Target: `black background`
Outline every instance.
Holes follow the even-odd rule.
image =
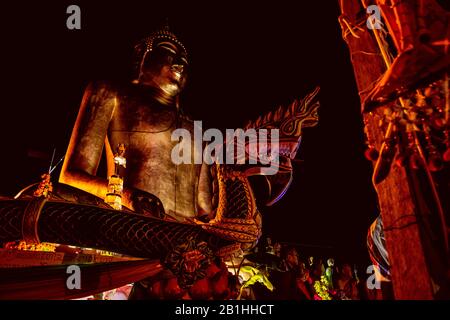
[[[0,119],[2,148],[0,195],[13,195],[25,186],[38,180],[40,174],[47,170],[53,148],[57,148],[57,159],[65,153],[84,89],[91,79],[120,79],[129,75],[133,44],[165,22],[166,16],[172,29],[188,48],[190,59],[189,81],[182,98],[183,107],[195,120],[203,120],[203,127],[234,128],[282,104],[286,104],[320,86],[320,121],[318,127],[305,130],[298,158],[305,162],[295,165],[294,182],[284,198],[272,207],[262,208],[265,237],[269,236],[276,240],[301,244],[300,255],[313,253],[335,257],[342,261],[368,265],[366,242],[367,229],[377,214],[375,193],[370,182],[371,166],[364,158],[363,127],[358,96],[348,50],[342,38],[338,21],[339,11],[337,1],[271,1],[264,4],[256,1],[237,2],[219,1],[162,4],[155,1],[38,1],[31,3],[1,4],[1,37],[2,73]],[[81,6],[81,30],[67,30],[66,25],[66,9],[71,3]],[[55,182],[59,174],[57,169],[52,177]]]

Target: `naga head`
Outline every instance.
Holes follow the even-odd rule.
[[[292,160],[295,158],[300,145],[302,134],[304,128],[317,126],[318,120],[318,113],[319,103],[316,98],[320,88],[318,87],[302,99],[296,100],[287,107],[279,107],[277,110],[248,123],[244,128],[247,130],[252,128],[259,132],[265,129],[269,134],[267,140],[259,138],[257,143],[258,147],[257,158],[261,159],[265,157],[276,158],[279,160],[271,164],[271,167],[277,166],[273,169],[274,174],[267,174],[268,171],[261,170],[261,166],[257,165],[246,170],[247,175],[265,175],[268,183],[270,193],[272,198],[267,204],[271,205],[278,201],[286,192],[292,180]],[[246,143],[246,158],[252,159],[251,145],[251,141]],[[271,129],[277,129],[278,139],[273,139],[270,135]],[[273,148],[275,142],[277,147]]]

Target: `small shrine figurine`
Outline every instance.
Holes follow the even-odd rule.
[[[108,178],[108,185],[106,197],[105,202],[115,209],[120,211],[122,208],[123,178],[124,174],[123,170],[126,168],[126,158],[124,157],[126,149],[124,144],[122,143],[117,146],[117,151],[114,155],[114,163],[115,165],[114,174]]]
[[[122,168],[126,168],[126,158],[124,157],[125,151],[126,149],[124,144],[123,143],[118,145],[117,151],[114,155],[115,170],[115,174],[121,176],[123,175],[121,173],[122,169]]]

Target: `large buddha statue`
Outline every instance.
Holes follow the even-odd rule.
[[[201,164],[175,164],[171,159],[171,150],[180,141],[171,141],[171,133],[178,128],[183,128],[192,132],[194,123],[182,113],[179,104],[179,96],[186,83],[188,60],[186,49],[175,35],[166,28],[151,34],[135,46],[135,69],[133,81],[128,83],[94,82],[86,89],[72,134],[59,181],[90,193],[102,199],[106,196],[108,183],[107,178],[114,173],[114,152],[118,145],[125,145],[127,164],[123,174],[124,188],[122,198],[122,205],[136,212],[162,217],[163,212],[180,221],[210,211],[209,184],[204,174],[200,181]],[[108,175],[96,175],[103,152],[105,151]],[[192,158],[196,152],[202,152],[192,143]]]
[[[244,152],[231,153],[231,161],[224,161],[202,162],[204,145],[182,135],[183,139],[173,140],[174,132],[187,131],[194,140],[198,127],[181,111],[179,97],[186,83],[188,62],[186,50],[174,34],[165,29],[153,33],[136,45],[135,73],[132,81],[122,83],[101,81],[92,82],[86,89],[66,154],[59,181],[51,191],[48,178],[43,186],[48,188],[46,195],[32,195],[22,192],[14,199],[0,199],[0,225],[8,226],[0,230],[0,243],[23,239],[33,242],[47,242],[112,251],[130,256],[160,260],[162,272],[149,279],[136,275],[132,282],[136,283],[131,298],[136,299],[162,296],[157,289],[161,281],[167,284],[164,297],[179,298],[188,290],[190,298],[225,298],[228,290],[228,272],[224,261],[237,252],[250,249],[255,246],[262,233],[262,219],[249,177],[257,175],[265,176],[270,195],[267,204],[271,205],[283,197],[292,180],[293,170],[291,162],[298,150],[303,129],[317,125],[319,104],[316,100],[318,88],[303,98],[242,125],[244,130],[259,132],[255,139],[235,141],[227,138],[218,144],[222,150],[231,145],[237,145]],[[180,145],[189,146],[188,158],[183,152],[183,162],[174,161],[171,156]],[[107,173],[97,172],[104,155],[106,159]],[[269,169],[266,159],[271,159]]]

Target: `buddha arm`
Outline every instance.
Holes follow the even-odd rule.
[[[67,184],[90,193],[103,199],[107,191],[107,179],[96,176],[97,171],[105,144],[105,140],[109,144],[107,140],[107,132],[116,104],[116,97],[114,92],[105,83],[90,83],[84,94],[77,119],[75,123],[60,175],[59,182]],[[131,195],[131,190],[124,190],[122,201],[123,205],[131,209],[130,199]],[[107,157],[110,157],[110,146],[108,145],[106,149]]]

